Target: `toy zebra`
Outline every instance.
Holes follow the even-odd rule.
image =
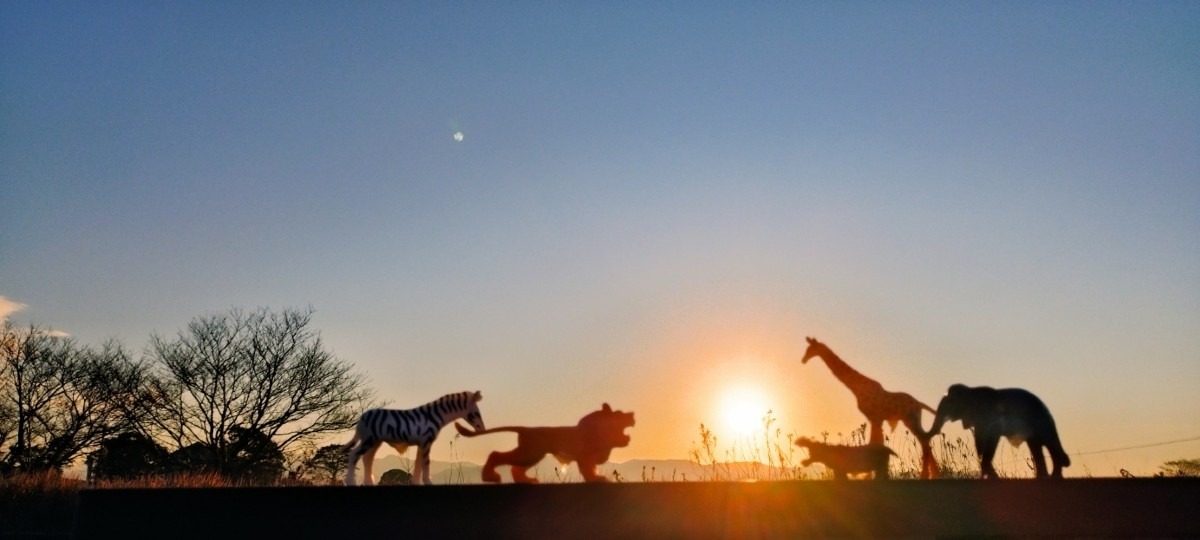
[[[403,456],[409,445],[417,445],[418,451],[412,476],[414,484],[431,484],[429,455],[431,447],[441,429],[447,424],[462,417],[477,430],[484,430],[485,426],[477,404],[482,398],[481,391],[445,394],[438,399],[412,409],[387,409],[377,408],[364,411],[358,420],[354,436],[351,441],[342,446],[343,450],[351,449],[345,480],[347,486],[355,486],[355,467],[359,457],[363,459],[364,485],[374,485],[372,467],[375,454],[381,444],[387,443]]]

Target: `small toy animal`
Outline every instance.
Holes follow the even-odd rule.
[[[809,457],[801,462],[802,467],[817,462],[822,463],[833,472],[835,478],[847,480],[848,474],[873,473],[876,480],[885,480],[889,478],[888,463],[891,456],[896,455],[891,449],[881,444],[871,444],[862,446],[833,445],[802,437],[796,440],[794,445],[808,449]]]
[[[461,435],[469,437],[498,432],[517,432],[517,447],[507,452],[491,452],[482,470],[482,481],[487,482],[500,482],[501,478],[495,468],[500,465],[509,465],[514,483],[537,483],[537,479],[528,475],[527,470],[538,463],[548,454],[552,454],[564,465],[576,461],[586,482],[606,482],[607,478],[596,473],[597,466],[607,461],[613,448],[627,446],[631,438],[623,431],[635,424],[633,412],[615,411],[605,402],[602,408],[585,416],[574,426],[550,427],[502,427],[472,431],[455,422],[455,427]]]

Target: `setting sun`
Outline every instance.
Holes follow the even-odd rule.
[[[756,388],[742,387],[726,391],[720,403],[721,416],[726,430],[735,435],[740,436],[748,435],[761,428],[763,419],[769,407],[762,391]]]

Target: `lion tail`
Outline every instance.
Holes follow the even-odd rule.
[[[466,437],[472,437],[499,432],[520,432],[523,428],[507,426],[475,431],[468,428],[455,421],[454,425],[459,434]]]

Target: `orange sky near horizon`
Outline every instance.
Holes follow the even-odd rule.
[[[303,3],[0,2],[0,200],[0,296],[24,307],[12,319],[51,326],[93,346],[111,337],[140,353],[151,335],[173,335],[195,318],[232,309],[312,307],[322,342],[393,408],[412,408],[452,392],[480,390],[487,425],[568,426],[604,403],[636,414],[631,443],[611,458],[686,458],[705,423],[725,446],[738,438],[725,419],[729,393],[757,392],[785,435],[847,434],[865,422],[851,395],[819,360],[801,364],[807,335],[819,339],[859,372],[934,407],[951,384],[1026,388],[1048,404],[1073,463],[1065,475],[1153,474],[1164,461],[1200,456],[1200,181],[1200,2],[1015,3],[503,3],[462,6],[438,2]],[[431,457],[482,462],[491,450],[512,448],[508,434],[456,441],[444,431]],[[349,441],[349,428],[328,442]]]

